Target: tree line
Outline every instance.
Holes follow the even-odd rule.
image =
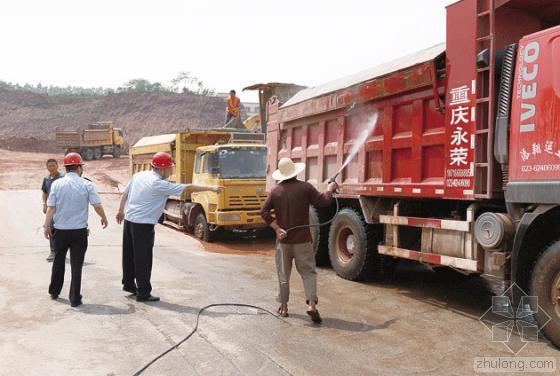
[[[188,93],[207,96],[211,96],[215,95],[215,90],[206,87],[202,81],[187,71],[181,72],[167,84],[142,78],[132,79],[117,88],[91,87],[71,86],[62,87],[53,85],[43,85],[39,82],[36,86],[28,83],[21,85],[17,83],[13,83],[0,80],[0,90],[12,90],[26,91],[53,96],[103,96],[118,93],[149,92],[163,92]]]

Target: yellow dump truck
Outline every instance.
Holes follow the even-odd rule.
[[[152,156],[157,152],[166,152],[172,155],[176,164],[175,171],[169,180],[177,183],[219,186],[224,188],[220,194],[209,192],[201,192],[179,197],[170,197],[166,205],[163,219],[166,223],[190,232],[203,241],[212,241],[218,237],[222,229],[237,230],[257,230],[267,227],[260,215],[260,208],[267,196],[265,189],[267,148],[264,144],[264,135],[255,133],[241,133],[221,129],[219,130],[197,130],[142,138],[132,148],[130,153],[132,174],[149,169]]]
[[[58,147],[64,149],[66,154],[70,152],[76,152],[82,155],[85,160],[99,159],[106,155],[111,155],[115,158],[119,158],[124,147],[124,137],[122,129],[114,127],[112,122],[97,122],[88,125],[86,128],[81,128],[74,130],[56,130],[56,142]]]

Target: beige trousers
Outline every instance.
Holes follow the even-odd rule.
[[[277,242],[276,249],[276,263],[279,285],[279,294],[277,300],[281,303],[288,303],[290,291],[289,285],[292,267],[292,261],[295,260],[296,269],[302,278],[305,292],[306,302],[311,301],[318,302],[317,293],[317,283],[315,257],[313,250],[312,243],[284,244]]]

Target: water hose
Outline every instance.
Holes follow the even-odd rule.
[[[264,308],[257,306],[248,304],[238,303],[217,303],[215,304],[210,304],[200,309],[199,310],[196,316],[195,326],[189,334],[181,340],[154,358],[144,366],[140,370],[133,374],[133,376],[139,376],[147,369],[157,361],[166,355],[173,350],[176,349],[190,338],[197,332],[199,324],[200,315],[206,310],[213,307],[221,307],[225,306],[234,307],[243,307],[256,309],[264,312],[280,320],[286,322],[282,318],[270,311]]]
[[[303,228],[309,228],[320,227],[331,224],[339,211],[339,202],[337,197],[335,195],[334,199],[335,199],[336,208],[335,212],[330,220],[327,221],[322,223],[312,224],[300,225],[289,228],[284,231],[288,232],[296,229]],[[330,184],[336,181],[336,179],[340,173],[342,171],[339,171],[329,179],[327,183]]]

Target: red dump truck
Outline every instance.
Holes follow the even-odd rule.
[[[269,151],[268,170],[273,171],[282,156],[306,163],[307,167],[301,178],[323,189],[327,179],[338,172],[357,139],[372,120],[372,114],[378,113],[377,124],[358,154],[340,174],[339,210],[330,225],[321,227],[314,236],[318,262],[328,259],[339,276],[352,280],[382,276],[393,268],[397,259],[411,259],[435,266],[447,266],[465,273],[475,273],[505,285],[514,282],[530,295],[537,297],[541,310],[534,315],[541,326],[546,324],[548,314],[552,319],[542,330],[556,345],[560,344],[560,26],[560,1],[534,0],[463,0],[448,6],[446,43],[368,70],[316,87],[302,90],[283,104],[270,99],[267,140]],[[322,222],[334,215],[334,208],[312,211],[312,220]]]

